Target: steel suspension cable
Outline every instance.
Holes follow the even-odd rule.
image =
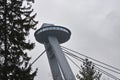
[[[105,63],[97,60],[85,55],[80,53],[80,52],[75,51],[62,46],[61,47],[70,51],[78,54],[79,55],[86,57],[97,62],[109,67],[115,69],[115,70],[120,71],[120,69],[119,69],[115,67]],[[119,73],[120,73],[120,72],[119,72]]]
[[[95,68],[104,74],[116,80],[120,80],[120,79],[113,75],[109,73],[104,70],[100,69],[99,67],[95,66]]]
[[[95,68],[104,74],[116,80],[120,80],[120,79],[113,75],[103,70],[96,66],[95,67]],[[64,51],[64,53],[68,54],[69,55],[75,59],[80,60],[78,61],[84,62],[85,60],[84,59],[79,57],[75,55]],[[93,64],[94,64],[94,63],[93,62]]]
[[[65,55],[74,65],[80,69],[82,68],[78,67],[80,66],[76,64],[69,56],[65,54]]]
[[[108,70],[118,74],[120,74],[120,72],[114,70],[103,66],[99,64],[93,62],[93,64],[97,65],[98,66]],[[74,54],[71,53],[70,55],[72,55],[72,56],[80,58],[83,62],[85,60],[79,57]],[[68,55],[70,52],[66,50],[63,49]]]
[[[43,55],[46,51],[45,49],[33,62],[30,64],[32,65]]]

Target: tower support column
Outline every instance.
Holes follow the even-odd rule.
[[[65,55],[64,55],[62,50],[60,46],[61,43],[64,43],[69,40],[71,35],[71,31],[68,29],[62,26],[58,26],[51,24],[46,24],[46,23],[42,25],[42,27],[35,32],[35,37],[37,41],[45,45],[46,50],[47,48],[47,53],[48,59],[50,66],[53,77],[54,80],[76,80],[72,71],[68,63],[66,57],[65,59]]]
[[[59,67],[58,63],[57,62],[56,58],[52,50],[51,49],[51,45],[50,47],[49,43],[46,43],[44,44],[47,51],[47,55],[50,66],[51,72],[52,72],[53,80],[63,80],[62,77]]]
[[[54,54],[56,58],[58,63],[60,66],[62,72],[65,80],[75,80],[74,74],[73,73],[64,55],[58,41],[56,37],[52,36],[48,36],[48,40]]]

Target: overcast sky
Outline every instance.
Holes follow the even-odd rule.
[[[43,23],[49,23],[67,27],[68,28],[70,29],[72,33],[71,38],[69,41],[62,45],[64,46],[79,52],[83,53],[88,56],[98,60],[114,66],[118,68],[120,68],[120,0],[35,0],[35,3],[33,7],[35,12],[37,13],[36,20],[40,21],[39,22],[38,26],[37,24],[37,29],[39,29]],[[33,66],[33,68],[38,68],[38,70],[37,77],[34,79],[37,80],[52,80],[52,76],[49,68],[49,64],[45,53]],[[36,41],[34,37],[34,32],[36,31],[31,31],[31,35],[29,37],[32,41],[36,43],[35,49],[29,52],[29,55],[32,56],[32,61],[44,50],[44,46]],[[73,72],[77,72],[76,69],[77,71],[76,67],[71,64]],[[119,77],[120,77],[120,75],[116,75]]]

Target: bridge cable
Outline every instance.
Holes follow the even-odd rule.
[[[75,66],[81,70],[80,66],[75,63],[69,56],[65,54],[65,55]]]
[[[77,54],[88,58],[102,64],[109,67],[114,69],[118,71],[120,71],[120,69],[119,69],[115,67],[105,63],[97,60],[85,55],[80,53],[81,52],[77,52],[75,51],[62,46],[61,46],[63,49],[68,50],[72,52],[77,53]],[[119,74],[120,74],[120,73],[119,72]]]
[[[93,62],[94,64],[98,66],[108,70],[118,74],[120,74],[120,72],[114,70],[107,67],[101,65]],[[64,51],[65,52],[70,53],[70,52],[63,49]],[[72,56],[76,57],[76,55],[71,53]],[[85,60],[79,57],[80,59],[84,61]],[[77,55],[77,57],[78,57],[78,56]]]
[[[33,62],[30,64],[32,65],[43,55],[46,51],[45,49]]]
[[[120,80],[120,79],[113,75],[103,70],[96,66],[95,67],[95,68],[104,74],[116,80]],[[80,60],[78,61],[84,62],[85,60],[84,59],[79,57],[75,55],[64,51],[64,53],[68,54],[69,55],[75,59]],[[94,64],[94,63],[93,62],[93,64]]]

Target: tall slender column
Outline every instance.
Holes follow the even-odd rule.
[[[51,49],[50,45],[48,44],[50,43],[46,43],[44,44],[47,51],[47,55],[50,66],[51,72],[52,72],[53,80],[63,80],[62,77],[59,67],[59,64],[58,66],[56,58],[52,50]]]
[[[75,78],[71,69],[62,51],[58,41],[56,37],[50,36],[48,38],[50,45],[57,60],[60,66],[63,73],[63,75],[65,79],[66,80],[75,80]]]
[[[49,50],[47,50],[47,54],[51,70],[53,77],[54,80],[76,80],[72,71],[66,59],[60,46],[61,43],[64,43],[69,40],[71,35],[71,31],[70,30],[66,28],[61,26],[57,26],[52,24],[46,24],[46,23],[42,25],[42,27],[35,32],[35,37],[37,41],[45,45],[45,48]],[[51,49],[48,49],[49,47]]]

